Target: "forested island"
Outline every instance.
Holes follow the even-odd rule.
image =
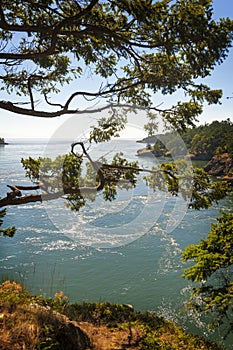
[[[0,138],[0,146],[2,145],[6,145],[9,144],[5,142],[4,138]]]
[[[179,142],[178,143],[177,132],[169,132],[145,138],[139,142],[147,144],[145,148],[138,150],[138,156],[145,156],[149,154],[158,157],[170,157],[174,154],[188,157],[193,160],[202,160],[208,162],[204,168],[210,175],[224,177],[233,177],[233,123],[228,119],[224,121],[214,121],[210,124],[207,124],[187,129],[178,136],[183,138],[184,144]]]

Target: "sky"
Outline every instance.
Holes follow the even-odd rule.
[[[64,125],[69,125],[69,118],[74,118],[69,116],[63,116],[58,118],[50,119],[38,118],[13,114],[6,111],[0,110],[0,137],[4,137],[6,141],[18,138],[51,138],[58,130],[62,130]],[[223,120],[230,118],[233,122],[233,85],[232,81],[233,67],[233,48],[232,48],[227,58],[222,65],[216,67],[211,76],[204,81],[214,88],[223,90],[222,104],[220,105],[205,106],[202,114],[199,119],[201,124],[208,123],[214,120]],[[213,4],[214,12],[214,19],[227,16],[233,19],[233,0],[214,0]],[[137,124],[130,124],[127,129],[123,134],[123,137],[128,137],[140,138],[145,136],[144,129]],[[168,102],[172,104],[175,103],[178,96],[174,95],[174,96],[165,97],[161,95],[156,96],[155,105]],[[85,130],[85,124],[84,120],[86,116],[77,116],[79,123],[83,123]],[[88,84],[94,85],[97,81],[92,81]],[[228,95],[232,97],[232,99],[227,99]],[[0,99],[6,99],[6,97],[2,98]]]

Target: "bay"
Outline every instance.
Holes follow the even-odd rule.
[[[25,284],[32,293],[52,296],[59,291],[64,291],[71,301],[107,301],[115,303],[132,303],[135,309],[141,311],[149,310],[176,322],[188,330],[215,340],[231,349],[231,338],[224,342],[218,333],[209,330],[202,316],[189,313],[180,313],[188,299],[192,284],[181,277],[182,271],[186,266],[181,261],[181,252],[188,244],[196,243],[207,235],[210,225],[219,214],[219,209],[231,210],[233,201],[232,196],[207,210],[187,210],[186,204],[178,198],[171,198],[165,193],[149,191],[142,178],[135,190],[120,191],[116,200],[111,203],[103,201],[100,196],[78,213],[73,213],[64,207],[64,200],[28,204],[17,207],[9,207],[4,222],[4,227],[16,225],[17,232],[14,238],[1,237],[0,251],[0,274],[2,279],[14,278]],[[22,157],[55,156],[70,149],[70,140],[49,143],[45,140],[19,140],[9,140],[9,145],[0,148],[0,175],[1,181],[0,196],[5,196],[7,189],[6,184],[23,185],[31,183],[25,176],[20,161]],[[133,140],[116,140],[110,143],[97,146],[90,153],[94,160],[104,155],[109,160],[116,152],[123,151],[129,160],[140,160],[140,166],[150,168],[160,161],[154,158],[136,158],[136,152],[140,146]]]

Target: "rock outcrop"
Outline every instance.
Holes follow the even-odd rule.
[[[213,156],[212,158],[203,169],[211,175],[218,177],[222,177],[224,178],[229,177],[233,179],[233,160],[229,155],[228,153],[223,153],[225,154],[217,155]]]
[[[196,154],[192,153],[190,153],[186,155],[186,158],[190,159],[194,161],[210,161],[212,157],[211,156],[210,154],[206,153],[200,153]]]
[[[141,156],[146,157],[144,156],[149,157],[147,156],[152,157],[154,156],[154,155],[151,149],[143,148],[141,150],[140,148],[137,152],[137,156]]]
[[[152,145],[150,148],[143,148],[138,150],[137,152],[137,156],[146,157],[170,157],[171,155],[171,153],[167,151],[157,149],[156,151]]]

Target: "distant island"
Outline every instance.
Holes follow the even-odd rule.
[[[4,138],[0,138],[0,146],[3,145],[7,145],[9,144],[5,142]]]

